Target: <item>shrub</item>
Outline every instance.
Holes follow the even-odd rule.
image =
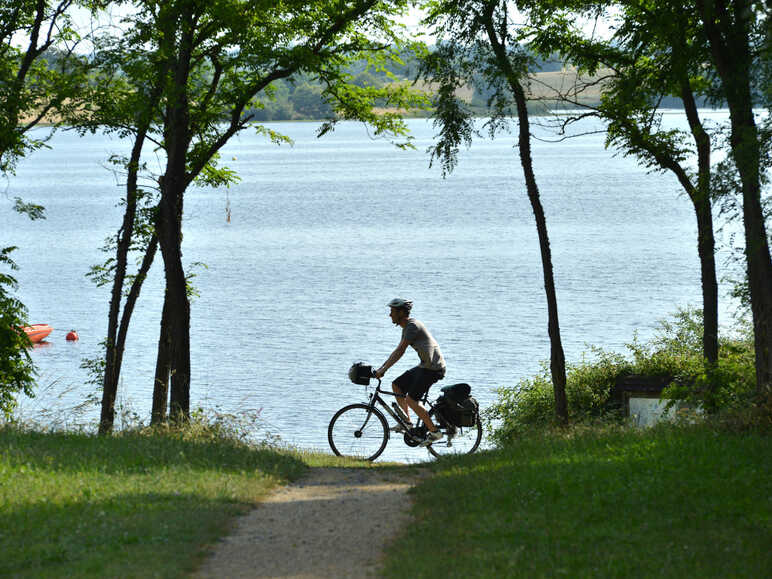
[[[755,387],[755,376],[753,346],[747,335],[721,341],[719,362],[715,367],[707,369],[702,354],[702,329],[701,310],[690,309],[677,312],[671,321],[662,321],[654,338],[643,344],[636,337],[627,346],[628,356],[591,347],[591,358],[576,364],[568,364],[566,391],[570,421],[575,424],[597,421],[620,421],[619,410],[609,403],[613,386],[620,376],[631,374],[672,377],[672,381],[663,396],[674,401],[687,400],[700,403],[711,413],[734,411],[747,408]],[[555,425],[555,411],[553,387],[548,367],[544,365],[539,375],[520,381],[516,386],[497,389],[498,401],[485,411],[494,443],[501,444],[532,430]]]
[[[706,367],[692,368],[693,372],[692,384],[677,383],[666,389],[662,396],[674,401],[685,400],[701,404],[712,414],[735,412],[752,406],[756,391],[755,356],[752,341],[731,340],[722,342],[718,361],[715,367]]]
[[[26,307],[12,295],[18,284],[14,277],[0,270],[0,417],[9,420],[17,404],[16,395],[21,392],[30,397],[34,396],[35,377],[37,373],[28,351],[30,343],[26,335],[20,328],[26,325]],[[14,270],[18,268],[10,256],[15,247],[0,247],[0,266]]]
[[[537,376],[522,381],[515,387],[505,387],[497,390],[498,401],[485,411],[485,417],[490,424],[496,424],[491,434],[495,443],[502,443],[535,428],[544,428],[555,424],[554,392],[549,370],[545,365]],[[566,391],[570,420],[574,422],[588,422],[616,415],[614,411],[609,409],[609,394],[618,376],[631,372],[631,366],[621,355],[595,350],[597,358],[592,362],[584,361],[575,365],[568,365]]]

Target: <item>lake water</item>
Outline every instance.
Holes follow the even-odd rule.
[[[314,123],[279,123],[269,126],[292,137],[295,146],[278,146],[248,132],[232,140],[223,152],[223,160],[242,180],[229,190],[193,189],[186,195],[183,250],[186,263],[202,262],[194,282],[201,296],[192,302],[192,405],[224,412],[258,409],[265,428],[291,444],[327,450],[326,427],[336,408],[364,398],[363,388],[350,383],[345,374],[353,361],[363,360],[380,366],[399,341],[400,330],[389,322],[387,302],[397,295],[414,299],[414,315],[431,328],[449,364],[445,384],[467,380],[484,408],[496,399],[495,389],[536,373],[549,355],[546,304],[536,230],[512,136],[480,141],[461,154],[457,171],[443,181],[438,167],[429,169],[426,151],[435,133],[429,122],[417,119],[410,122],[417,150],[402,151],[381,140],[373,140],[361,125],[345,122],[331,134],[317,140]],[[604,150],[602,134],[556,143],[534,141],[533,157],[551,238],[563,341],[568,361],[579,361],[588,343],[620,351],[637,331],[643,339],[652,335],[658,321],[682,306],[701,304],[694,210],[673,176],[647,174],[635,161]],[[49,322],[56,328],[46,345],[31,352],[40,370],[40,396],[21,402],[21,417],[71,423],[93,421],[99,416],[96,406],[75,417],[68,409],[96,390],[80,365],[82,358],[96,356],[105,333],[109,289],[96,287],[84,277],[90,266],[105,260],[99,249],[121,222],[119,180],[106,167],[109,154],[128,151],[126,143],[100,135],[84,137],[62,131],[50,143],[52,149],[34,153],[3,186],[9,196],[45,205],[48,219],[34,223],[10,211],[10,203],[0,211],[0,246],[17,245],[19,292],[33,322]],[[119,394],[120,403],[148,420],[162,300],[162,263],[159,255],[136,310],[129,335]],[[427,453],[392,440],[383,458],[398,460],[424,459]],[[386,377],[394,377],[416,363],[411,349]],[[81,341],[66,343],[65,333],[76,328]],[[667,123],[686,126],[681,115],[668,115]]]

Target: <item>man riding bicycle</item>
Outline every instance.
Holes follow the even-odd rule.
[[[426,439],[420,445],[425,446],[437,441],[443,436],[431,419],[428,413],[419,403],[433,384],[444,377],[446,367],[444,359],[436,341],[424,325],[419,321],[410,317],[413,302],[400,298],[395,298],[388,303],[392,322],[402,328],[402,335],[400,343],[381,367],[374,373],[378,379],[382,378],[388,369],[400,359],[409,345],[416,350],[420,360],[420,364],[404,373],[395,379],[392,385],[393,392],[398,395],[397,400],[410,423],[409,409],[412,409],[428,428]],[[398,425],[391,430],[402,430],[402,427]]]

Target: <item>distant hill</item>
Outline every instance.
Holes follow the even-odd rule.
[[[600,71],[595,75],[578,77],[575,69],[566,67],[559,70],[546,72],[538,72],[531,75],[527,94],[530,99],[552,102],[558,99],[560,95],[565,95],[584,104],[599,103],[603,87],[603,78],[607,75],[607,71]]]
[[[574,68],[566,66],[556,58],[546,59],[535,58],[534,72],[530,77],[527,90],[531,110],[568,106],[564,103],[558,103],[561,95],[567,95],[580,104],[594,104],[600,101],[603,84],[601,80],[604,75],[603,71],[592,77],[578,77]],[[259,106],[248,111],[257,122],[293,120],[316,120],[330,118],[333,109],[323,100],[321,84],[314,77],[300,76],[289,80],[276,81],[272,86],[274,90],[271,98],[263,98]],[[361,86],[380,86],[392,82],[412,83],[419,68],[418,59],[411,53],[402,53],[400,62],[388,62],[382,70],[372,70],[364,60],[350,64],[348,71],[353,77],[353,82]],[[484,116],[491,114],[487,102],[491,95],[475,87],[472,82],[456,93],[469,104],[475,115]],[[662,102],[663,106],[676,108],[682,106],[679,99],[671,98]],[[408,116],[428,116],[430,111],[401,111]],[[415,83],[422,90],[432,93],[432,87],[424,83]],[[50,122],[56,119],[46,119]]]

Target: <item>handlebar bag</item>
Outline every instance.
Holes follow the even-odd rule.
[[[373,372],[372,366],[366,365],[362,362],[357,362],[351,366],[348,373],[349,379],[354,383],[360,385],[369,385]]]

